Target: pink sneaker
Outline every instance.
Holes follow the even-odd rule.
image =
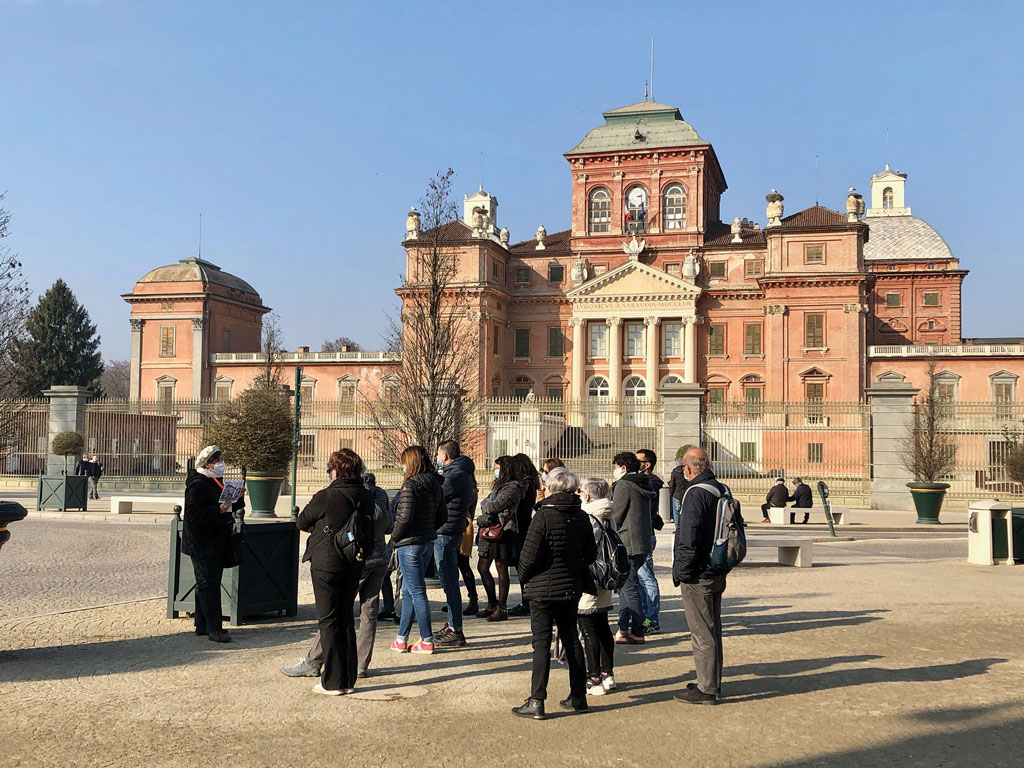
[[[391,650],[400,653],[409,653],[409,648],[408,643],[404,641],[397,640],[393,641],[390,647]]]
[[[434,651],[434,643],[421,640],[411,648],[411,652],[415,654],[432,654]]]

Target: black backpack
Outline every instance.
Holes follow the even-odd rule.
[[[364,488],[346,489],[340,490],[354,506],[353,512],[339,530],[333,531],[326,524],[324,530],[329,535],[333,535],[334,548],[343,561],[352,565],[364,563],[371,557],[374,547],[374,521],[375,505],[372,492]]]
[[[626,548],[610,520],[603,521],[597,520],[601,533],[600,537],[597,541],[597,554],[594,562],[589,566],[591,575],[597,587],[605,590],[618,591],[625,584],[630,572],[630,565]]]

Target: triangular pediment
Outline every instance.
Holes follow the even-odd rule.
[[[669,274],[644,263],[630,260],[604,274],[591,279],[567,293],[566,298],[570,301],[583,300],[581,301],[620,300],[624,297],[639,300],[694,299],[702,293],[701,289],[692,282]]]

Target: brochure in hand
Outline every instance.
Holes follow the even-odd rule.
[[[228,502],[234,503],[242,494],[244,487],[244,480],[225,480],[219,502],[221,504]]]

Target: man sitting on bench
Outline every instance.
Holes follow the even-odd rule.
[[[775,484],[770,490],[766,496],[766,503],[760,506],[763,516],[762,523],[771,523],[768,510],[773,507],[781,508],[785,508],[790,498],[787,491],[784,478],[776,478]]]
[[[794,490],[792,495],[788,497],[788,501],[793,502],[793,509],[803,509],[808,510],[813,507],[813,496],[810,486],[803,484],[801,477],[798,477],[793,480]],[[809,512],[804,512],[803,525],[809,522]],[[795,524],[795,513],[790,513],[790,522]]]

